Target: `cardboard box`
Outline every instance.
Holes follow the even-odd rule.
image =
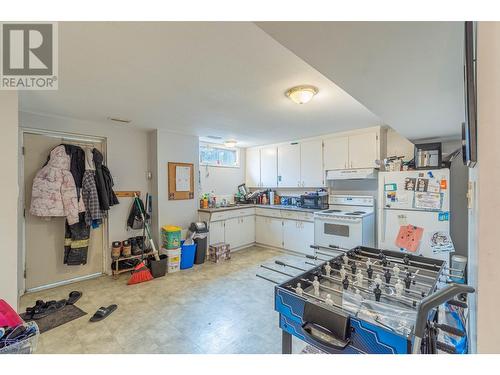
[[[215,243],[217,244],[210,245],[209,248],[208,256],[208,260],[212,262],[217,263],[227,260],[231,260],[230,251],[230,245],[225,243]]]

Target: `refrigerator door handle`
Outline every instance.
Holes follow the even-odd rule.
[[[381,242],[384,243],[385,243],[385,235],[386,231],[385,224],[385,220],[386,210],[382,209],[381,208],[380,223],[379,223],[381,230],[381,237],[380,241]],[[382,245],[379,243],[379,247],[380,246]]]

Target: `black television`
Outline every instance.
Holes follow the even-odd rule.
[[[464,83],[465,105],[465,121],[462,125],[462,153],[464,164],[471,168],[477,163],[477,112],[476,89],[476,46],[475,39],[476,35],[475,28],[475,23],[471,21],[465,22],[464,49]]]

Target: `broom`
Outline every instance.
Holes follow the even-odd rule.
[[[152,280],[153,277],[149,269],[145,264],[143,260],[135,267],[129,280],[127,284],[131,285]],[[155,258],[158,262],[160,259],[156,248],[153,241],[148,224],[146,223],[145,216],[142,210],[142,208],[138,200],[139,199],[134,192],[134,204],[136,204],[139,210],[144,227],[146,230],[151,246],[153,250],[153,254]]]

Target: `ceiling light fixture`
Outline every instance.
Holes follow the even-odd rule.
[[[236,146],[237,142],[236,140],[232,139],[224,141],[224,145],[227,147],[228,147],[232,148]]]
[[[308,102],[317,94],[319,90],[315,87],[310,85],[302,85],[293,87],[286,91],[285,95],[289,98],[294,102],[298,104],[304,104]]]

